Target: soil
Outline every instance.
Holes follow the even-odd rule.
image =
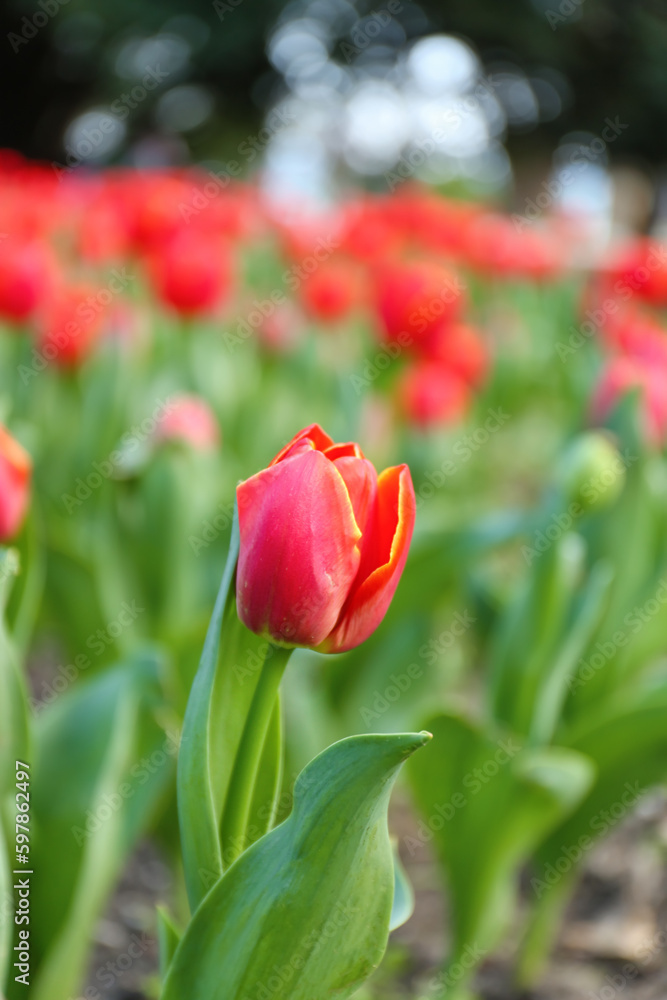
[[[537,990],[522,992],[513,987],[511,970],[515,942],[511,941],[482,965],[474,986],[482,1000],[625,1000],[667,1000],[667,795],[656,792],[643,800],[636,811],[591,852],[569,908],[554,952]],[[169,871],[151,842],[143,842],[130,859],[117,890],[95,932],[95,943],[87,986],[80,996],[86,1000],[146,1000],[157,996],[157,950],[154,913],[156,902],[168,902],[173,887]],[[427,995],[428,983],[446,954],[447,918],[438,869],[428,845],[421,845],[412,856],[402,857],[415,891],[416,909],[410,921],[392,935],[389,951],[381,967],[363,992],[364,997],[380,1000],[410,1000]],[[389,826],[402,844],[407,836],[416,835],[416,821],[407,799],[398,799],[392,809]]]

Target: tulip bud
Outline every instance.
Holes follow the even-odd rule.
[[[181,394],[171,398],[168,405],[160,417],[155,430],[155,441],[183,441],[197,451],[212,451],[219,445],[220,439],[219,427],[213,411],[205,400],[195,395]]]
[[[239,485],[237,492],[240,539],[236,592],[239,618],[250,630],[282,646],[311,646],[322,652],[341,652],[359,645],[378,627],[388,608],[405,565],[415,520],[415,497],[409,469],[404,465],[386,469],[379,476],[356,444],[336,444],[316,424],[302,430],[275,458],[270,466]]]
[[[579,436],[567,450],[561,464],[560,473],[560,481],[568,497],[586,511],[603,509],[611,505],[622,491],[625,481],[626,472],[622,457],[607,435],[599,432],[589,432]]]
[[[28,505],[32,464],[30,456],[2,425],[0,425],[0,541],[4,542],[9,540],[18,532],[24,519]]]

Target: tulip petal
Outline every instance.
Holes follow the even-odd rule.
[[[269,468],[284,460],[297,444],[302,442],[306,444],[309,442],[314,450],[323,451],[333,445],[333,440],[323,430],[318,424],[313,424],[308,426],[296,434],[275,457],[271,462]]]
[[[310,450],[282,460],[240,484],[237,490],[241,542],[237,576],[237,600],[239,617],[249,629],[283,645],[319,645],[334,627],[359,568],[361,535],[345,483],[336,468],[320,451]]]
[[[29,455],[17,441],[0,424],[0,541],[7,541],[15,535],[21,526],[29,503],[29,496],[32,461]]]
[[[334,465],[344,480],[352,506],[357,524],[362,534],[361,552],[363,563],[366,541],[370,536],[367,530],[375,518],[376,514],[377,488],[377,473],[371,462],[362,458],[343,456],[334,461]],[[330,450],[325,454],[328,458]]]
[[[351,442],[347,443],[334,444],[326,448],[324,452],[327,457],[332,461],[342,457],[355,457],[361,459],[365,457],[358,444]]]
[[[343,652],[360,644],[376,629],[384,617],[395,592],[406,561],[415,521],[416,505],[414,490],[408,466],[402,465],[384,470],[378,478],[377,518],[373,535],[373,548],[374,568],[367,576],[362,566],[335,627],[319,647],[320,652]]]

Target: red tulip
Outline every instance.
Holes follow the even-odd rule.
[[[379,476],[356,444],[335,444],[318,425],[311,425],[296,435],[266,468],[237,487],[240,535],[240,549],[236,589],[239,618],[249,629],[281,645],[314,647],[323,652],[341,652],[359,645],[379,626],[389,606],[404,567],[414,526],[415,498],[409,468],[405,465],[385,469]]]
[[[638,238],[616,249],[611,259],[602,269],[601,275],[610,295],[619,295],[622,302],[635,295],[659,307],[667,306],[667,261],[664,251],[659,243],[646,238]]]
[[[517,228],[509,217],[501,214],[489,213],[471,218],[466,230],[464,254],[471,266],[495,277],[524,280],[538,280],[552,278],[560,270],[562,252],[552,231],[547,229]]]
[[[231,283],[231,259],[224,243],[217,236],[213,237],[193,229],[182,232],[153,255],[150,264],[151,276],[156,292],[162,301],[184,316],[211,313],[228,295]]]
[[[220,444],[220,431],[215,415],[206,401],[195,395],[181,394],[171,398],[167,407],[158,422],[155,432],[156,441],[183,441],[197,451],[212,451]]]
[[[472,326],[462,323],[456,323],[449,327],[445,327],[433,337],[426,350],[427,357],[441,363],[471,386],[478,386],[484,379],[489,369],[489,353],[485,343],[478,331]]]
[[[8,239],[0,243],[0,316],[14,323],[19,323],[29,318],[41,304],[51,290],[55,275],[56,267],[52,254],[44,245],[38,242],[30,242]]]
[[[640,405],[639,410],[644,438],[651,446],[660,447],[667,441],[667,367],[657,365],[646,359],[619,356],[609,360],[604,369],[593,398],[592,409],[594,417],[601,420],[616,406],[623,396],[634,389],[640,389]]]
[[[0,541],[5,542],[12,538],[20,528],[28,508],[32,464],[30,456],[2,425],[0,425]]]
[[[107,289],[98,289],[86,284],[77,284],[60,288],[41,317],[39,325],[40,351],[48,362],[52,360],[61,365],[76,365],[86,357],[97,340],[107,318],[111,292]]]
[[[301,298],[304,309],[310,316],[325,323],[332,323],[344,319],[352,310],[358,301],[360,289],[357,270],[350,262],[343,260],[333,260],[322,264],[304,281],[301,287]]]
[[[423,360],[411,365],[405,369],[398,384],[399,405],[411,423],[422,429],[460,421],[466,414],[470,399],[470,391],[463,379],[448,366],[436,361]]]
[[[385,339],[391,342],[403,343],[406,334],[415,345],[426,342],[441,328],[457,319],[464,303],[463,284],[456,274],[438,263],[430,261],[408,261],[384,265],[378,272],[376,287],[376,304]]]
[[[400,253],[406,241],[399,227],[388,216],[386,210],[387,203],[383,203],[379,200],[361,200],[350,205],[344,210],[343,219],[342,246],[347,253],[361,261],[373,262],[381,255],[387,256]]]

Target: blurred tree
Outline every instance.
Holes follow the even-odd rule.
[[[0,110],[0,143],[46,159],[63,158],[63,132],[73,116],[94,104],[108,104],[127,90],[128,79],[118,72],[144,41],[163,33],[186,41],[187,58],[166,84],[186,82],[203,85],[214,94],[216,113],[205,125],[188,132],[188,143],[194,156],[220,155],[220,136],[242,134],[260,124],[263,102],[275,81],[265,53],[265,36],[286,4],[283,0],[117,0],[7,0],[0,10],[0,33],[6,53],[0,63],[0,83],[5,99]],[[537,146],[552,145],[565,133],[576,128],[599,132],[608,116],[628,123],[616,142],[613,152],[638,156],[653,164],[663,162],[667,148],[667,115],[667,9],[664,0],[519,0],[510,4],[489,0],[421,0],[420,4],[402,0],[398,15],[409,37],[432,30],[456,33],[472,43],[488,66],[510,62],[528,73],[546,69],[560,73],[573,97],[556,119],[510,137],[509,150],[516,155]],[[155,93],[128,119],[129,138],[160,127],[154,122]],[[383,9],[383,0],[358,0],[360,14]]]

